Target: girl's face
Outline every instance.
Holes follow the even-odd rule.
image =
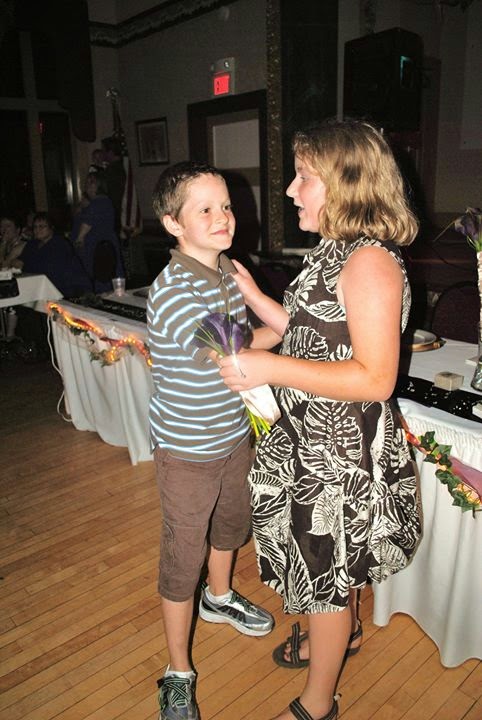
[[[319,233],[319,223],[320,215],[325,204],[326,194],[326,187],[322,180],[312,167],[305,160],[298,156],[295,156],[295,177],[287,189],[286,194],[293,199],[294,205],[298,208],[299,226],[301,230]]]

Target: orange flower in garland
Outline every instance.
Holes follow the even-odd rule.
[[[93,324],[83,319],[74,317],[66,311],[58,304],[50,301],[47,305],[47,309],[54,321],[62,322],[69,330],[74,335],[83,335],[92,346],[95,342],[93,335],[101,341],[110,345],[110,349],[98,350],[90,349],[90,357],[92,361],[96,360],[100,361],[103,366],[110,365],[120,360],[126,350],[131,354],[136,350],[143,356],[148,366],[152,366],[152,362],[147,344],[135,337],[129,335],[123,338],[119,339],[110,338],[104,334],[103,330]]]
[[[431,430],[420,436],[416,436],[406,429],[406,435],[408,442],[418,450],[425,454],[424,462],[429,462],[436,466],[435,475],[442,483],[446,485],[449,493],[453,499],[453,505],[459,506],[463,512],[471,510],[473,514],[482,510],[482,496],[479,488],[473,487],[471,483],[463,474],[464,467],[462,462],[450,457],[451,446],[438,444],[434,437],[435,433]]]

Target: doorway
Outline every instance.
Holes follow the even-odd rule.
[[[236,230],[233,246],[234,255],[242,257],[252,252],[266,249],[268,244],[267,235],[267,159],[266,92],[263,90],[191,104],[187,106],[190,159],[208,162],[221,170],[226,178],[236,219]]]

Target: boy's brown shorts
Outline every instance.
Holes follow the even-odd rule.
[[[233,550],[243,545],[249,535],[251,518],[250,497],[246,478],[253,462],[249,436],[229,455],[218,460],[203,462],[189,461],[173,457],[167,450],[157,447],[154,452],[157,479],[162,506],[161,555],[159,569],[159,591],[162,597],[174,601],[184,601],[193,596],[206,557],[207,543],[219,550]]]

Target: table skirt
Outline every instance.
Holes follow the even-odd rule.
[[[58,363],[63,377],[67,409],[74,425],[79,430],[96,431],[105,442],[113,445],[127,447],[132,464],[152,459],[149,442],[148,404],[152,389],[151,374],[143,356],[135,351],[132,355],[127,352],[120,361],[104,367],[99,361],[91,361],[88,345],[83,337],[73,335],[68,328],[57,322],[51,322]]]
[[[442,665],[453,668],[470,658],[482,658],[482,513],[462,512],[459,507],[452,505],[452,499],[446,487],[436,478],[434,465],[424,461],[422,453],[416,452],[423,514],[423,537],[411,562],[407,568],[380,584],[374,584],[374,623],[381,626],[387,625],[392,614],[399,612],[409,614],[438,646]],[[482,426],[434,412],[408,401],[399,401],[411,431],[418,435],[435,428],[438,442],[453,445],[452,453],[465,463],[478,469],[482,468]]]

